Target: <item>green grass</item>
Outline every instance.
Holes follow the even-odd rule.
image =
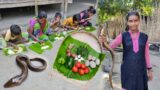
[[[68,45],[72,43],[73,45],[74,43],[75,47],[78,47],[82,45],[87,45],[88,51],[89,49],[89,54],[95,56],[95,57],[100,59],[101,62],[105,57],[105,54],[99,53],[97,52],[87,44],[80,41],[72,38],[73,37],[68,36],[63,42],[59,50],[55,61],[53,65],[53,68],[57,69],[57,70],[65,76],[68,76],[68,73],[71,72],[71,69],[66,68],[65,65],[60,64],[58,63],[58,59],[62,57],[62,58],[66,58],[66,52]],[[78,80],[90,80],[94,75],[95,77],[95,75],[98,70],[99,66],[95,67],[97,68],[91,69],[90,67],[90,72],[87,74],[80,76],[79,73],[75,73],[73,71],[69,77],[70,78],[72,78]]]

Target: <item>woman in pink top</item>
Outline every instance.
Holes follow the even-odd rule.
[[[150,62],[149,49],[148,40],[148,36],[145,34],[141,32],[140,33],[138,28],[140,23],[140,16],[138,12],[129,12],[126,18],[127,20],[128,30],[125,31],[127,32],[124,32],[117,36],[115,40],[110,44],[111,48],[115,49],[118,45],[122,44],[123,46],[123,61],[121,65],[121,81],[123,90],[148,90],[148,79],[151,80],[153,79],[152,70],[151,70],[152,68]],[[103,37],[100,38],[103,39]]]

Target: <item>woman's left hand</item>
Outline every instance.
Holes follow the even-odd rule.
[[[103,39],[105,39],[103,35],[102,37],[101,34],[98,38],[100,43],[104,43],[105,40]]]
[[[153,74],[151,69],[149,70],[148,71],[148,77],[149,81],[152,81],[153,79]]]

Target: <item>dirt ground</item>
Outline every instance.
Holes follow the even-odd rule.
[[[52,44],[54,45],[54,46],[52,50],[47,51],[41,55],[37,54],[30,50],[27,52],[22,54],[25,54],[31,57],[39,57],[44,58],[47,62],[48,66],[46,70],[42,72],[37,73],[30,71],[29,70],[29,75],[26,81],[20,86],[13,88],[7,89],[3,88],[4,83],[9,79],[14,76],[21,72],[19,68],[16,64],[15,61],[15,57],[17,56],[11,56],[9,57],[2,54],[2,51],[0,51],[0,90],[110,90],[107,80],[108,78],[108,74],[103,72],[101,68],[99,70],[94,78],[84,84],[72,82],[68,79],[61,75],[57,73],[53,70],[52,66],[56,57],[57,52],[62,42],[62,40],[59,41]],[[4,10],[3,9],[4,14],[2,15],[3,19],[0,20],[0,29],[1,31],[7,28],[12,24],[18,24],[22,26],[23,31],[26,31],[27,25],[29,18],[33,17],[34,15],[34,8],[30,6],[28,10],[27,8],[21,9],[13,9],[8,11]],[[159,86],[160,76],[160,52],[150,52],[151,63],[153,67],[153,73],[154,77],[153,81],[149,81],[149,90],[160,90],[160,84]],[[73,4],[70,4],[68,10],[68,16],[70,16],[78,12],[87,8],[91,5],[95,5],[94,4],[96,0],[74,0]],[[122,58],[122,53],[116,53],[116,59],[113,78],[114,85],[115,89],[113,90],[121,90],[120,77],[120,66]],[[39,8],[46,10],[48,14],[48,17],[51,18],[53,17],[56,11],[60,11],[60,5],[58,4],[56,5],[42,6]],[[92,21],[94,26],[96,23],[96,15]],[[108,61],[109,57],[102,63],[106,64],[109,60]],[[96,32],[93,33],[96,34]]]

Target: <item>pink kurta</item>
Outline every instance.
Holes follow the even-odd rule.
[[[138,41],[140,33],[141,32],[133,33],[129,30],[130,35],[132,39],[133,45],[133,50],[136,54],[139,50],[139,45]],[[146,66],[147,68],[151,68],[150,58],[149,51],[149,46],[148,39],[145,47],[145,54]],[[122,43],[122,34],[119,34],[113,42],[111,42],[110,46],[112,46],[110,47],[114,49],[115,48]]]

